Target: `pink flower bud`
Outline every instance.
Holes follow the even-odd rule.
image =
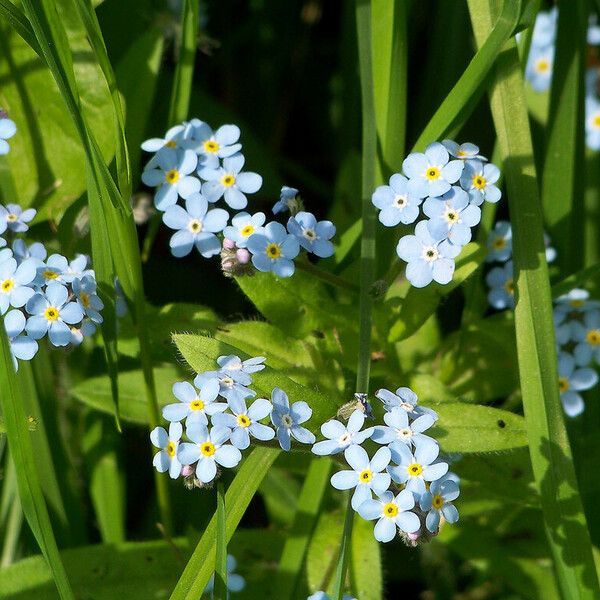
[[[250,254],[248,250],[244,249],[238,249],[236,253],[236,257],[240,264],[246,264],[249,262],[250,258]]]
[[[223,248],[226,249],[231,249],[235,248],[235,242],[227,238],[224,238],[223,243]]]
[[[187,477],[193,474],[194,470],[192,466],[190,465],[183,465],[181,471],[181,475],[185,477]]]

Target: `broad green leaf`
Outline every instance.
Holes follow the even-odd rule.
[[[311,594],[319,590],[331,592],[332,584],[332,579],[339,554],[340,542],[343,529],[344,519],[343,514],[339,511],[333,512],[321,512],[308,548],[306,559],[306,571],[309,590]]]
[[[381,545],[375,538],[373,532],[374,522],[364,520],[355,512],[351,544],[352,550],[351,554],[350,575],[353,593],[362,600],[381,600],[383,596],[383,588],[381,554]]]
[[[459,286],[470,276],[474,273],[483,261],[487,252],[485,248],[475,243],[469,243],[462,251],[456,261],[456,269],[452,281],[446,285],[433,283],[424,288],[416,288],[411,286],[405,297],[401,300],[393,297],[389,302],[392,308],[398,307],[393,312],[395,320],[389,332],[388,338],[389,342],[397,342],[410,336],[434,313],[444,297]]]
[[[490,104],[503,161],[513,236],[516,291],[515,324],[521,388],[533,470],[540,497],[546,529],[562,594],[569,598],[597,598],[600,594],[590,540],[579,494],[558,391],[557,363],[550,291],[543,238],[543,221],[522,79],[516,47],[512,42],[498,59],[496,72],[490,93]],[[476,41],[481,45],[492,24],[492,9],[488,0],[468,0]]]
[[[269,517],[270,522],[286,526],[291,524],[297,509],[298,497],[300,490],[300,486],[296,479],[286,469],[277,467],[272,467],[264,479],[259,489],[259,492],[265,504],[265,507]]]

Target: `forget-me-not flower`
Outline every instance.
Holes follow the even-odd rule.
[[[85,275],[82,279],[73,279],[72,286],[73,292],[85,315],[95,323],[99,324],[104,321],[99,311],[103,309],[104,305],[97,293],[97,285],[95,279],[89,275]]]
[[[261,424],[259,421],[269,415],[272,410],[272,405],[268,400],[260,398],[254,401],[250,407],[247,407],[245,400],[235,398],[228,401],[229,407],[233,414],[225,413],[215,414],[212,419],[213,423],[217,426],[221,426],[228,427],[232,430],[231,435],[231,443],[236,447],[241,450],[248,448],[250,444],[250,436],[262,441],[267,441],[273,439],[275,435],[275,431],[266,425]]]
[[[182,465],[177,455],[182,433],[182,425],[176,421],[170,424],[168,433],[163,427],[157,427],[152,430],[150,437],[152,444],[161,450],[154,455],[153,464],[157,471],[161,473],[168,471],[171,478],[174,479],[178,478],[181,473]]]
[[[264,370],[266,358],[262,356],[253,357],[242,361],[240,357],[236,355],[222,355],[217,358],[217,363],[220,367],[220,372],[227,374],[235,380],[245,385],[251,384],[252,379],[251,374]]]
[[[307,600],[330,600],[330,597],[323,591],[318,591],[308,597]],[[358,600],[354,597],[346,594],[342,596],[342,600]]]
[[[19,263],[29,258],[33,258],[39,261],[43,261],[47,258],[47,253],[46,249],[42,243],[35,242],[28,246],[22,239],[15,239],[12,245],[12,248],[14,256]]]
[[[263,226],[266,218],[264,213],[258,212],[252,215],[246,212],[241,212],[232,217],[232,225],[226,227],[223,231],[225,238],[232,240],[238,248],[245,248],[248,240],[251,235],[265,232]]]
[[[76,324],[82,321],[84,315],[80,306],[75,302],[69,300],[68,289],[58,282],[50,282],[47,287],[45,293],[36,293],[27,301],[26,309],[32,316],[27,320],[26,330],[29,335],[35,339],[39,339],[47,333],[52,344],[56,346],[67,346],[71,338],[71,333],[68,325]]]
[[[380,494],[378,499],[368,499],[358,508],[358,512],[363,519],[368,520],[378,519],[374,529],[374,536],[379,542],[387,543],[394,538],[398,529],[408,533],[416,533],[420,527],[419,517],[411,510],[415,504],[414,495],[406,489],[399,492],[396,496],[390,491],[386,491]]]
[[[9,143],[6,141],[14,136],[17,130],[16,124],[12,120],[8,118],[6,112],[0,110],[0,155],[5,155],[9,152],[10,148]]]
[[[313,453],[319,455],[333,455],[346,449],[352,445],[359,445],[372,436],[374,428],[370,427],[361,431],[363,425],[365,420],[365,414],[360,410],[355,410],[351,415],[346,426],[339,421],[333,419],[326,422],[321,425],[321,432],[326,440],[315,443],[312,449]]]
[[[200,166],[198,173],[205,182],[202,186],[202,192],[209,202],[216,202],[222,197],[231,208],[239,210],[247,207],[247,199],[246,194],[256,193],[262,185],[262,177],[255,172],[242,172],[245,160],[244,156],[238,153],[223,160],[223,166],[219,168]]]
[[[573,341],[577,341],[577,345],[574,350],[574,355],[577,365],[588,366],[593,359],[600,365],[600,311],[594,310],[585,313],[583,323],[576,321],[571,323]]]
[[[223,371],[207,371],[196,376],[194,380],[194,384],[197,388],[201,388],[205,382],[211,379],[216,379],[219,384],[219,394],[229,401],[232,400],[244,400],[257,394],[247,386],[251,383],[251,377],[242,371],[228,373]]]
[[[219,412],[223,412],[228,408],[227,404],[216,401],[219,393],[219,384],[217,379],[208,379],[198,390],[188,382],[176,382],[172,388],[173,394],[180,402],[165,405],[162,410],[162,414],[165,419],[172,422],[186,420],[188,427],[197,422],[204,425],[208,425],[208,416],[212,416]]]
[[[417,394],[407,387],[399,387],[394,394],[389,390],[382,388],[376,391],[375,396],[382,401],[384,408],[387,412],[393,411],[397,407],[405,411],[413,419],[417,419],[418,416],[426,414],[430,415],[436,421],[438,418],[437,413],[431,409],[422,406],[418,406],[418,398]]]
[[[410,193],[421,198],[440,196],[448,191],[453,183],[459,180],[464,164],[461,160],[449,160],[449,153],[442,144],[435,142],[426,147],[425,153],[412,153],[403,161],[403,170],[409,179],[407,188]]]
[[[240,130],[238,126],[230,124],[221,126],[215,131],[206,123],[198,119],[192,119],[190,123],[192,127],[192,144],[188,146],[199,155],[202,167],[206,167],[214,169],[219,168],[220,160],[232,156],[241,150],[242,146],[238,141],[240,137]]]
[[[504,262],[510,259],[512,255],[512,229],[510,223],[506,221],[497,221],[493,230],[489,233],[487,241],[488,254],[486,257],[486,262]]]
[[[171,237],[170,244],[172,254],[177,257],[182,257],[188,255],[194,246],[203,257],[207,258],[218,254],[221,250],[221,244],[215,233],[221,232],[225,228],[229,215],[224,209],[218,208],[208,210],[208,201],[201,193],[195,193],[187,199],[185,209],[178,204],[168,207],[162,217],[164,223],[169,227],[178,231]]]
[[[479,147],[471,143],[467,143],[459,144],[452,140],[446,139],[441,142],[451,156],[463,160],[472,160],[474,159],[484,161],[488,161],[485,157],[479,154]]]
[[[271,421],[276,428],[276,434],[281,447],[284,450],[289,451],[291,446],[291,437],[304,444],[314,444],[315,440],[314,434],[300,425],[309,420],[312,414],[312,410],[306,402],[302,401],[295,402],[290,406],[287,394],[281,389],[277,387],[273,389],[271,396],[273,407],[271,414]]]
[[[565,412],[569,417],[573,417],[577,416],[583,412],[585,408],[584,401],[579,392],[587,390],[596,385],[598,381],[598,375],[595,370],[588,367],[582,368],[577,368],[574,357],[566,353],[560,353],[558,357],[558,372],[559,376],[558,383],[561,401]]]
[[[10,310],[4,317],[4,326],[9,340],[11,352],[16,370],[18,366],[16,359],[23,360],[31,360],[38,350],[38,342],[26,334],[22,335],[25,329],[26,323],[26,318],[22,311],[18,310]]]
[[[289,218],[287,225],[288,232],[296,237],[301,247],[319,257],[324,258],[331,257],[334,253],[334,249],[333,245],[329,240],[336,234],[336,227],[331,221],[325,220],[317,222],[316,217],[311,213],[302,211]]]
[[[379,216],[379,220],[384,226],[391,227],[398,225],[399,223],[408,224],[412,223],[418,218],[419,212],[419,206],[423,199],[408,192],[408,179],[400,174],[395,174],[390,177],[389,184],[377,187],[372,196],[372,202],[375,207],[380,209]]]
[[[501,197],[501,193],[499,189],[495,184],[500,177],[500,171],[497,166],[491,163],[483,163],[480,161],[474,160],[466,163],[460,181],[462,188],[468,192],[471,202],[476,205],[481,205],[484,200],[493,203],[498,202]]]
[[[231,435],[231,431],[228,427],[216,426],[209,430],[204,424],[196,423],[186,429],[187,437],[194,443],[184,442],[179,445],[178,458],[183,465],[191,465],[197,461],[196,476],[202,483],[208,483],[214,479],[217,473],[217,464],[227,468],[232,468],[238,465],[242,457],[239,449],[227,443]]]
[[[504,265],[496,267],[490,270],[486,277],[486,282],[490,289],[488,293],[488,300],[490,305],[498,310],[502,310],[506,308],[514,308],[515,302],[514,294],[515,290],[513,275],[513,262],[508,260]]]
[[[527,81],[529,81],[533,89],[537,92],[545,92],[550,86],[553,68],[555,49],[553,45],[541,47],[532,45],[529,52],[525,74]]]
[[[587,96],[585,102],[585,139],[587,147],[593,150],[600,150],[600,101],[594,96]]]
[[[431,483],[428,491],[421,495],[419,502],[421,509],[427,513],[426,518],[426,527],[431,533],[436,533],[439,527],[441,516],[449,523],[454,523],[458,521],[459,516],[458,511],[452,503],[460,494],[458,483],[450,479],[444,478],[431,482]]]
[[[395,441],[389,445],[392,461],[396,466],[388,466],[388,471],[394,481],[406,485],[406,489],[422,495],[426,490],[425,482],[432,482],[444,476],[448,470],[448,464],[444,462],[434,462],[438,457],[440,447],[436,444],[418,444],[414,454],[404,442]]]
[[[550,11],[541,11],[537,13],[532,34],[531,45],[538,47],[545,47],[554,44],[555,40],[557,27],[558,9],[557,7],[553,7]]]
[[[461,247],[450,243],[448,240],[439,241],[434,239],[429,232],[427,221],[420,221],[416,226],[414,235],[403,236],[399,241],[396,250],[399,257],[408,263],[406,269],[406,276],[413,286],[419,288],[424,287],[433,281],[442,284],[451,282],[455,267],[454,258],[461,252]]]
[[[0,263],[0,314],[5,314],[9,306],[19,308],[23,307],[35,292],[31,285],[36,276],[36,264],[34,259],[28,259],[17,266],[17,262],[14,258],[10,258]]]
[[[576,288],[565,294],[560,296],[555,300],[554,317],[554,321],[555,325],[560,325],[569,315],[578,316],[592,310],[600,309],[600,301],[589,299],[589,291],[582,289]]]
[[[34,218],[37,212],[34,208],[23,210],[19,205],[13,204],[7,204],[6,207],[0,205],[0,221],[4,222],[8,229],[16,233],[26,232],[29,228],[28,223]]]
[[[167,131],[164,138],[151,138],[145,141],[141,144],[141,148],[148,152],[158,152],[164,148],[168,148],[174,150],[183,150],[188,149],[189,144],[192,133],[192,128],[190,123],[185,122],[174,126]]]
[[[379,448],[371,460],[365,450],[360,445],[353,445],[344,451],[344,457],[353,470],[343,470],[336,473],[331,477],[331,485],[338,490],[344,490],[355,488],[351,502],[352,508],[357,511],[362,503],[372,498],[372,491],[380,495],[390,487],[391,479],[390,474],[384,471],[391,460],[391,451],[386,447]]]
[[[393,441],[398,440],[410,446],[413,445],[429,443],[436,443],[434,439],[422,433],[428,429],[435,423],[435,418],[430,414],[425,414],[418,416],[409,424],[409,412],[398,406],[383,415],[386,426],[376,426],[372,438],[376,442],[382,444],[388,444]]]
[[[456,186],[452,186],[450,190],[439,198],[429,198],[424,202],[423,211],[430,219],[427,223],[428,231],[435,240],[441,240],[448,239],[453,245],[462,246],[466,245],[471,239],[471,228],[478,224],[481,219],[481,211],[479,207],[469,203],[469,196],[465,191]]]
[[[271,271],[279,277],[289,277],[293,275],[295,268],[293,260],[298,255],[300,246],[296,237],[288,233],[282,224],[275,222],[269,222],[264,229],[264,233],[251,235],[247,242],[247,248],[252,254],[252,262],[256,269],[263,272]]]
[[[231,592],[240,592],[245,586],[245,580],[241,575],[234,573],[237,566],[237,562],[234,556],[228,553],[227,558],[227,590]],[[213,591],[214,587],[214,573],[209,580],[203,593],[209,593]]]
[[[273,214],[277,214],[288,211],[294,214],[300,208],[300,204],[297,198],[299,191],[298,189],[286,186],[282,186],[280,196],[280,200],[276,202],[272,209]]]
[[[170,148],[164,148],[157,153],[155,166],[142,172],[142,182],[151,187],[158,187],[154,199],[155,207],[161,211],[165,211],[168,207],[176,204],[179,196],[186,200],[201,190],[201,182],[192,174],[197,166],[197,156],[192,150],[177,150]]]

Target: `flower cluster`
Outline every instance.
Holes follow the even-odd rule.
[[[372,197],[373,204],[380,210],[379,219],[382,224],[389,227],[416,222],[421,208],[428,219],[416,223],[414,235],[403,236],[398,242],[397,253],[400,258],[407,262],[406,277],[414,287],[425,287],[433,281],[447,285],[452,279],[455,267],[455,260],[464,245],[471,240],[471,229],[479,223],[481,218],[480,205],[485,201],[496,203],[502,195],[496,184],[500,176],[500,170],[479,154],[479,147],[469,143],[459,145],[452,140],[445,140],[441,143],[435,142],[427,147],[424,153],[412,153],[403,162],[403,174],[393,174],[388,185],[378,187]]]
[[[537,92],[546,92],[550,87],[553,71],[557,26],[558,10],[555,6],[552,10],[539,12],[536,18],[531,41],[531,45],[527,60],[525,75],[531,86]],[[600,99],[598,91],[599,73],[593,57],[586,73],[585,125],[586,143],[591,150],[600,150]],[[589,22],[587,34],[587,44],[592,47],[600,45],[600,30],[595,15],[591,15]]]
[[[350,469],[337,472],[331,478],[331,484],[338,490],[354,489],[351,505],[365,520],[377,520],[374,530],[375,538],[381,542],[389,542],[399,533],[408,544],[414,545],[418,539],[437,534],[442,518],[451,523],[458,521],[458,511],[452,502],[459,496],[459,478],[448,470],[448,463],[439,458],[440,449],[436,440],[424,433],[439,419],[433,410],[419,406],[416,394],[407,387],[400,387],[394,393],[385,389],[378,390],[375,395],[384,403],[384,424],[363,429],[366,416],[362,401],[351,414],[346,424],[334,419],[321,425],[321,432],[326,439],[315,444],[312,450],[316,455],[331,455],[343,452]],[[382,446],[371,457],[362,446],[368,439]]]
[[[6,141],[14,136],[17,130],[16,124],[9,118],[7,112],[0,108],[0,155],[7,155],[10,149],[9,143]]]
[[[264,369],[265,357],[257,357],[242,361],[238,356],[230,355],[217,358],[219,369],[198,374],[192,383],[179,381],[173,385],[173,393],[178,401],[163,407],[163,417],[170,422],[168,433],[163,427],[156,427],[150,434],[151,441],[160,451],[154,455],[153,465],[160,472],[168,471],[173,480],[183,475],[191,486],[201,487],[213,481],[217,475],[218,467],[232,468],[238,465],[242,458],[241,451],[247,449],[253,439],[265,442],[277,438],[282,449],[289,452],[292,438],[301,443],[312,444],[316,437],[302,425],[312,416],[312,410],[305,401],[299,401],[290,405],[287,394],[277,387],[272,390],[271,399],[255,398],[257,394],[252,388],[252,374]],[[269,417],[275,429],[261,422]],[[188,441],[182,441],[184,427]]]
[[[88,268],[88,256],[80,255],[71,261],[59,254],[47,255],[47,250],[40,242],[29,245],[15,235],[25,233],[29,228],[28,223],[37,215],[34,209],[22,210],[19,205],[10,204],[5,207],[0,205],[0,235],[0,248],[9,245],[5,237],[12,237],[12,246],[0,249],[0,315],[4,315],[4,325],[9,338],[11,351],[17,369],[17,360],[31,360],[38,350],[38,340],[47,335],[52,345],[59,346],[79,345],[85,336],[92,335],[102,320],[100,312],[104,306],[96,292],[95,272]]]
[[[272,272],[280,277],[290,277],[295,271],[294,259],[299,255],[301,248],[322,258],[333,256],[334,249],[330,240],[335,233],[335,226],[329,221],[318,221],[312,213],[296,210],[301,206],[296,189],[283,186],[279,200],[273,208],[274,215],[289,209],[293,213],[285,226],[275,221],[265,223],[266,217],[263,212],[247,213],[248,195],[256,193],[262,187],[262,177],[254,172],[244,171],[245,158],[241,152],[240,129],[235,125],[223,125],[215,131],[206,123],[196,118],[167,130],[164,138],[152,138],[141,144],[144,150],[155,153],[144,169],[142,180],[147,186],[156,187],[154,202],[157,209],[163,213],[163,222],[175,232],[170,241],[171,253],[177,257],[188,256],[194,247],[205,258],[220,255],[224,273],[228,275],[250,274],[255,271]],[[236,213],[230,217],[228,210],[211,207],[221,200]],[[178,203],[181,198],[186,208]]]

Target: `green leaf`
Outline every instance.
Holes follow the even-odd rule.
[[[516,291],[515,323],[521,388],[534,475],[539,492],[546,529],[562,594],[568,598],[597,598],[600,594],[590,540],[578,490],[557,384],[558,379],[552,308],[543,236],[543,221],[522,79],[516,47],[512,42],[498,58],[495,77],[490,93],[490,103],[503,161],[512,228]],[[468,0],[476,41],[481,44],[491,28],[492,14],[488,0]]]
[[[279,450],[264,448],[255,448],[244,461],[233,481],[229,487],[225,496],[225,504],[227,508],[226,539],[231,539],[246,509],[264,477],[279,454]],[[216,552],[216,515],[213,515],[177,584],[171,595],[169,600],[197,600],[204,589],[214,569]]]
[[[362,600],[381,600],[383,596],[383,589],[381,555],[381,545],[375,538],[373,532],[374,523],[363,519],[355,512],[351,543],[351,552],[350,575],[353,593]]]
[[[328,512],[321,512],[307,551],[306,562],[306,572],[310,594],[320,590],[331,592],[331,584],[337,561],[339,555],[340,541],[342,535],[344,519],[340,510],[334,513]]]
[[[20,9],[9,0],[0,0],[0,13],[5,17],[12,27],[35,52],[41,57],[41,51],[38,44],[31,26]]]

